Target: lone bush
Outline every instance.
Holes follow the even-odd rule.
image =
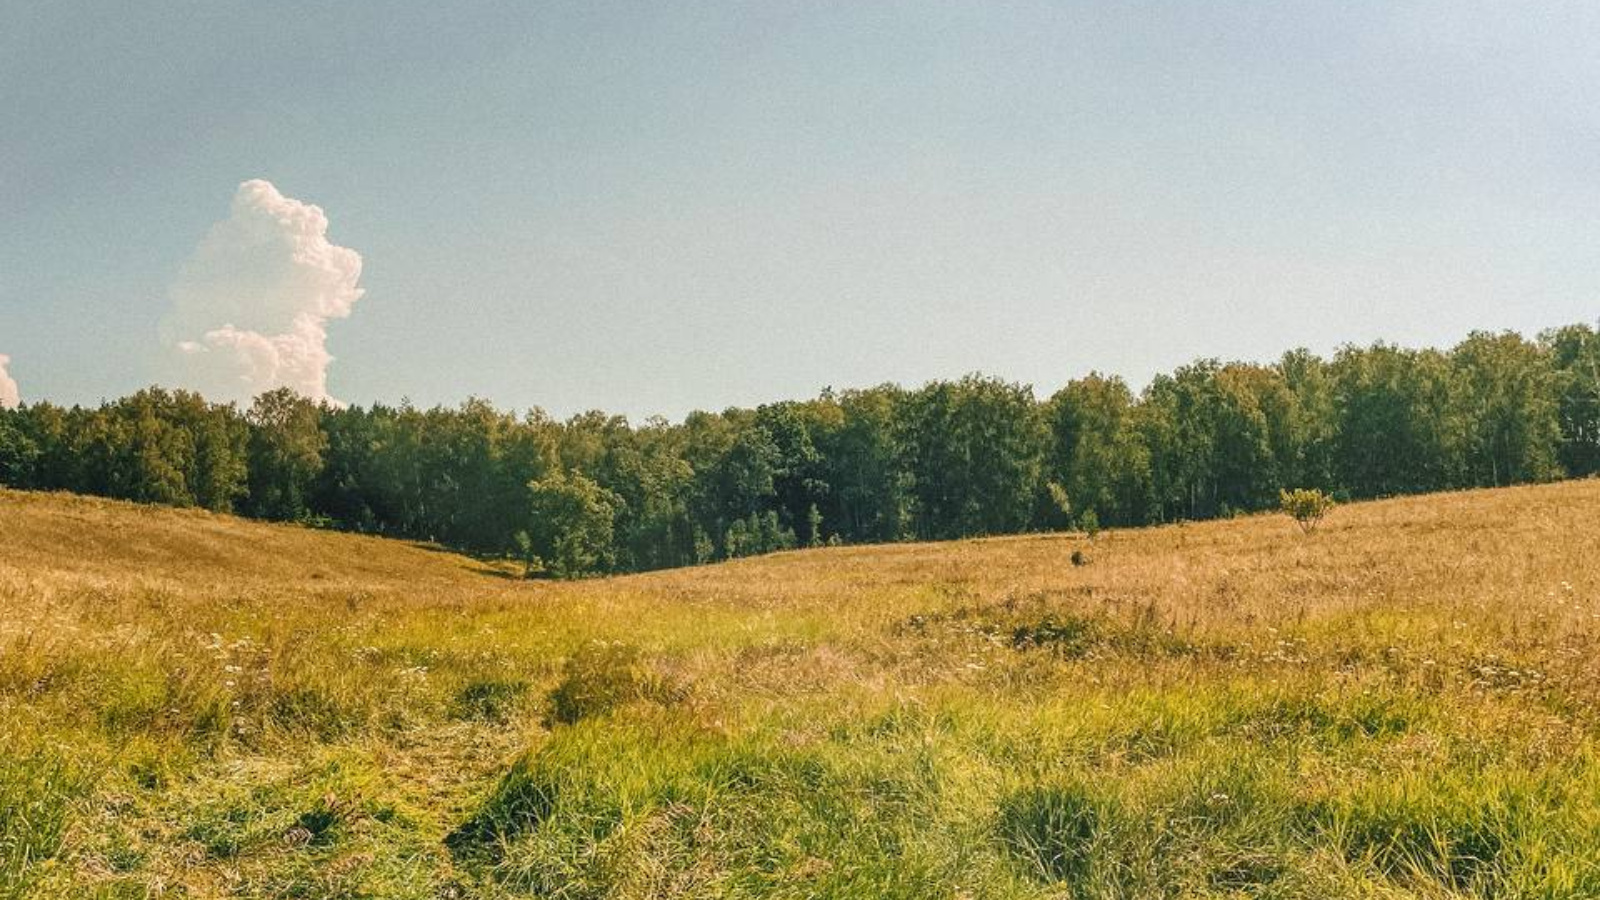
[[[1336,505],[1332,497],[1318,489],[1301,488],[1293,490],[1280,490],[1280,509],[1293,518],[1305,534],[1313,531],[1329,511]]]

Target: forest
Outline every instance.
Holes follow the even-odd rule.
[[[564,577],[659,569],[821,544],[922,540],[1198,520],[1254,512],[1275,504],[1280,488],[1315,488],[1354,499],[1590,476],[1600,470],[1600,332],[1575,324],[1528,339],[1513,332],[1473,334],[1449,350],[1346,346],[1329,358],[1295,349],[1269,365],[1204,359],[1157,377],[1139,393],[1119,378],[1090,373],[1041,400],[1030,386],[978,375],[911,388],[892,385],[822,393],[814,399],[690,414],[680,424],[587,412],[559,422],[537,409],[518,416],[474,398],[455,408],[320,406],[285,390],[263,394],[247,409],[211,403],[191,392],[153,388],[95,407],[35,403],[0,412],[0,484],[18,489],[74,492],[433,542],[474,554],[523,558],[530,573]]]

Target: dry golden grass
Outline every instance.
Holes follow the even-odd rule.
[[[1280,515],[1131,531],[803,551],[709,567],[577,583],[523,583],[493,565],[410,544],[80,498],[0,493],[0,897],[1168,896],[1600,897],[1600,643],[1600,481],[1399,499],[1339,508],[1310,536]]]

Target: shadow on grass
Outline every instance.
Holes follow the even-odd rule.
[[[503,557],[477,554],[432,542],[412,541],[408,546],[427,552],[458,557],[467,560],[471,563],[460,567],[465,570],[483,576],[512,581],[533,580],[538,579],[526,579],[523,573],[521,563]]]

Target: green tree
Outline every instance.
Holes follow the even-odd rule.
[[[1339,420],[1334,387],[1327,362],[1304,348],[1285,353],[1276,367],[1292,398],[1289,429],[1289,456],[1282,461],[1282,479],[1286,484],[1308,485],[1331,491],[1335,485],[1334,456],[1338,436]]]
[[[910,477],[917,534],[926,538],[944,538],[1018,531],[1029,526],[1044,485],[1041,479],[1046,430],[1030,387],[971,374],[958,382],[935,382],[908,396],[899,413],[900,447]]]
[[[1206,518],[1216,514],[1219,506],[1215,465],[1217,400],[1215,380],[1220,364],[1214,360],[1202,360],[1178,369],[1171,375],[1158,375],[1144,391],[1138,410],[1136,424],[1150,460],[1152,504],[1157,521]]]
[[[619,501],[616,495],[579,472],[556,472],[528,484],[531,506],[531,528],[529,532],[534,550],[549,571],[560,577],[573,578],[610,571],[614,567],[615,555],[613,521]]]
[[[1149,454],[1135,427],[1135,398],[1122,379],[1093,374],[1071,382],[1047,401],[1045,413],[1051,432],[1050,467],[1053,480],[1080,512],[1094,511],[1100,520],[1119,525],[1141,524],[1150,513],[1151,494]]]
[[[1448,488],[1460,484],[1459,430],[1451,418],[1451,368],[1447,359],[1436,351],[1412,351],[1377,343],[1369,348],[1344,348],[1337,354],[1331,368],[1339,423],[1335,449],[1335,471],[1340,486],[1355,496],[1374,497]]]
[[[1559,461],[1568,473],[1576,477],[1600,473],[1600,332],[1586,325],[1574,325],[1548,332],[1540,338],[1550,357],[1553,373],[1560,433]]]
[[[300,520],[308,515],[307,501],[315,480],[323,467],[327,438],[321,427],[321,411],[318,405],[287,388],[281,388],[258,396],[247,416],[250,426],[249,451],[249,502],[252,513],[263,518],[282,520]]]
[[[837,409],[837,418],[817,430],[816,437],[830,493],[820,506],[833,511],[831,516],[824,514],[825,527],[831,527],[851,542],[900,540],[910,534],[910,477],[902,466],[896,434],[898,411],[907,394],[896,386],[886,385],[870,389],[849,391],[829,400]]]
[[[1294,397],[1280,374],[1275,369],[1237,363],[1224,366],[1215,376],[1213,466],[1218,504],[1237,511],[1266,509],[1274,503],[1285,473],[1295,457],[1293,442]]]
[[[34,486],[34,466],[40,454],[40,448],[29,433],[28,413],[24,410],[17,410],[0,407],[0,485],[16,488],[29,488]]]
[[[1556,371],[1552,368],[1549,356],[1538,346],[1513,333],[1490,334],[1477,331],[1451,352],[1453,397],[1460,424],[1462,459],[1467,485],[1486,486],[1546,480],[1560,475],[1558,456],[1561,440]]]
[[[813,532],[809,512],[826,502],[830,489],[822,457],[813,440],[813,430],[818,411],[812,403],[783,402],[758,407],[754,421],[771,439],[775,452],[772,477],[773,499],[779,518],[785,528],[796,533],[808,543],[820,543],[820,534]],[[820,517],[814,527],[821,529]]]

